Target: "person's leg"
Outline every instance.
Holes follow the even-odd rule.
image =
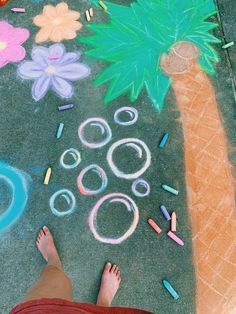
[[[114,298],[118,290],[121,280],[121,276],[119,268],[117,265],[111,265],[111,263],[107,263],[105,266],[104,271],[102,277],[100,289],[97,300],[97,305],[101,306],[105,306],[107,307],[111,306],[112,301]]]
[[[52,235],[47,227],[43,227],[38,236],[36,243],[37,246],[42,255],[47,262],[47,266],[45,268],[42,272],[39,279],[27,294],[23,301],[24,302],[32,300],[37,300],[43,298],[54,298],[63,299],[67,300],[72,301],[72,285],[70,280],[63,271],[62,264],[55,246]]]

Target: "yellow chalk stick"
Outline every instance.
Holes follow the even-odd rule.
[[[102,2],[104,1],[99,1],[99,5],[106,11],[108,10],[107,6]]]
[[[94,8],[90,8],[89,11],[90,16],[93,17],[94,14],[93,9]]]
[[[176,214],[177,213],[173,212],[171,218],[171,230],[172,232],[176,232],[177,230],[177,219]]]
[[[87,21],[88,21],[92,20],[90,18],[90,14],[88,10],[86,10],[86,17]]]
[[[52,169],[49,167],[47,170],[44,180],[44,184],[47,185],[49,184],[49,182],[51,175]]]

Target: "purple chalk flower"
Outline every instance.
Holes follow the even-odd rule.
[[[72,52],[66,53],[65,48],[63,44],[54,44],[48,48],[40,46],[33,49],[31,55],[33,61],[26,61],[20,64],[18,68],[18,74],[21,78],[34,80],[34,83],[32,87],[32,96],[37,101],[41,99],[45,96],[49,89],[51,89],[62,98],[68,98],[72,97],[74,89],[71,83],[73,81],[81,80],[89,76],[91,72],[89,67],[82,63],[77,62],[80,57],[79,53]]]

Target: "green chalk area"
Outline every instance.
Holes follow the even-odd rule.
[[[131,103],[127,95],[119,97],[108,106],[103,105],[106,86],[94,88],[93,81],[105,66],[104,62],[96,62],[84,54],[87,47],[75,40],[63,41],[67,51],[82,51],[81,61],[91,67],[93,73],[85,80],[74,82],[75,92],[73,97],[67,101],[59,99],[52,91],[38,103],[34,101],[31,94],[32,81],[23,80],[17,77],[17,64],[9,64],[0,70],[0,159],[30,175],[32,180],[27,208],[16,224],[0,235],[0,260],[1,274],[0,313],[5,314],[24,297],[25,293],[37,278],[45,263],[37,251],[34,243],[37,233],[46,224],[52,231],[66,271],[72,279],[74,287],[74,300],[91,303],[95,303],[99,287],[101,274],[106,261],[119,264],[122,274],[122,284],[113,305],[117,305],[142,308],[160,314],[186,314],[195,313],[195,281],[192,261],[191,230],[188,223],[185,177],[182,125],[178,122],[179,116],[172,88],[167,95],[165,108],[160,114],[153,108],[146,92],[143,91],[135,104]],[[102,196],[114,192],[124,193],[133,199],[139,208],[139,223],[133,235],[120,245],[114,245],[101,243],[95,239],[88,226],[88,219],[91,209]],[[148,197],[140,198],[134,196],[131,190],[132,181],[115,177],[106,160],[106,154],[112,143],[127,137],[137,138],[144,141],[151,151],[152,157],[152,164],[142,176],[151,186],[151,192]],[[231,145],[236,145],[236,140],[233,134],[236,127],[236,112],[225,51],[219,44],[216,48],[222,60],[216,67],[217,76],[211,79],[217,92],[217,97]],[[31,37],[24,45],[27,52],[26,60],[30,59],[31,48],[35,46],[34,37],[38,29],[32,22],[32,18],[42,11],[43,5],[58,2],[42,1],[38,4],[28,0],[22,0],[20,6],[26,8],[26,14],[11,13],[10,8],[19,6],[16,0],[11,0],[8,6],[0,7],[0,20],[6,20],[15,26],[20,26],[30,29]],[[120,237],[129,227],[134,216],[122,206],[106,206],[101,207],[97,219],[98,232],[108,237]],[[83,146],[78,136],[78,126],[90,117],[101,117],[107,121],[112,131],[112,140],[104,147],[92,150]],[[103,168],[108,178],[108,185],[105,191],[96,196],[84,196],[79,193],[76,182],[80,171],[91,164],[96,164]],[[49,206],[49,198],[59,189],[69,189],[75,196],[77,205],[73,215],[62,217],[53,216]],[[127,147],[114,155],[114,162],[125,172],[138,170],[139,165],[137,156],[132,149]],[[166,234],[169,230],[169,225],[159,207],[163,203],[169,212],[176,211],[178,219],[178,234],[185,243],[184,247],[177,246]],[[129,126],[119,126],[113,119],[115,111],[124,106],[134,106],[140,115],[136,124]],[[63,169],[59,163],[61,153],[70,148],[78,149],[81,154],[81,163],[72,170]],[[89,1],[69,0],[69,8],[81,11],[82,24],[87,24],[84,12],[92,6]],[[2,187],[0,178],[0,216],[11,200],[6,187]],[[167,279],[174,287],[180,296],[179,300],[174,300],[162,284],[162,279]],[[93,190],[99,187],[97,176],[93,173],[85,177],[83,183]],[[107,17],[104,11],[94,7],[95,15],[90,23],[106,23]],[[159,236],[147,223],[148,218],[153,218],[163,230]],[[172,195],[161,188],[163,182],[180,191],[178,196]],[[49,185],[43,185],[44,176],[48,167],[53,167]],[[57,107],[66,103],[74,103],[74,109],[59,112]],[[168,142],[162,150],[158,146],[165,132],[169,134]],[[59,123],[65,123],[61,139],[55,138]],[[87,36],[90,32],[84,28],[79,32],[79,36]],[[113,1],[118,4],[127,5],[132,1]],[[97,134],[85,133],[91,139],[97,139]],[[236,155],[231,154],[230,159],[236,166]],[[222,33],[217,29],[214,34],[221,39]],[[235,56],[232,51],[232,61],[235,67]],[[226,40],[236,42],[236,39],[230,37]],[[51,43],[43,43],[47,48]],[[232,2],[232,9],[234,0],[222,2]],[[64,206],[59,202],[57,206]]]

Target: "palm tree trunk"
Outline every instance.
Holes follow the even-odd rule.
[[[236,310],[236,214],[234,180],[232,173],[232,166],[228,158],[227,149],[227,137],[222,124],[213,87],[208,77],[197,62],[196,47],[189,43],[193,47],[191,55],[191,48],[184,54],[183,44],[188,45],[187,43],[179,43],[171,49],[170,55],[163,56],[161,67],[171,78],[179,109],[181,113],[181,120],[183,125],[185,154],[187,193],[189,215],[192,232],[193,251],[196,276],[196,310],[197,314],[234,314]]]

